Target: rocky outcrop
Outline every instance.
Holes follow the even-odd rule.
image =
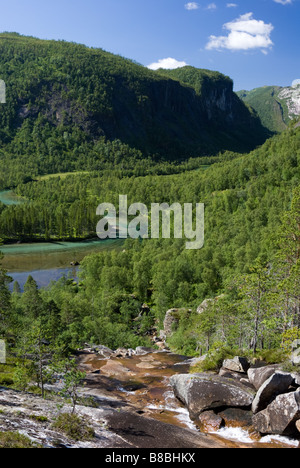
[[[271,366],[266,366],[258,368],[250,368],[248,371],[248,377],[250,382],[255,388],[257,391],[263,385],[265,381],[269,379],[277,370],[279,370],[280,365],[269,365]]]
[[[299,348],[293,352],[291,356],[291,360],[293,364],[294,365],[298,365],[296,366],[300,365],[300,348]]]
[[[204,411],[199,417],[199,424],[202,431],[207,433],[211,432],[215,432],[219,430],[223,422],[223,419],[213,411]]]
[[[227,424],[226,420],[230,418],[230,426],[244,425],[261,434],[270,434],[293,435],[298,434],[300,427],[300,374],[284,372],[280,369],[280,365],[272,365],[256,368],[249,368],[246,375],[245,371],[250,366],[246,359],[237,356],[229,360],[225,360],[219,374],[183,374],[173,376],[170,380],[175,396],[188,408],[191,418],[198,422],[202,428],[208,430],[219,424],[221,419],[223,424]],[[244,424],[237,422],[244,419]]]
[[[165,316],[164,323],[164,330],[163,335],[164,337],[168,337],[172,335],[176,326],[178,326],[180,319],[181,314],[185,313],[186,312],[192,312],[190,311],[191,310],[174,308],[167,311]]]
[[[225,406],[232,407],[251,407],[255,394],[252,390],[235,380],[211,374],[194,374],[190,375],[184,374],[174,375],[170,380],[171,384],[176,397],[187,406],[192,419],[198,418],[201,413],[207,410],[221,408]]]
[[[250,365],[247,359],[242,357],[237,356],[232,359],[228,359],[224,360],[223,364],[223,368],[234,372],[243,373],[247,373],[248,369],[249,369]]]
[[[280,395],[264,410],[260,412],[253,417],[253,423],[256,430],[263,434],[294,435],[297,431],[296,423],[299,424],[300,416],[300,390],[297,391]]]
[[[252,405],[252,412],[255,414],[263,410],[279,395],[287,392],[294,380],[293,376],[290,374],[277,371],[267,380],[263,384],[258,391]]]

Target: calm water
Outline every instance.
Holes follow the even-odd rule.
[[[0,191],[0,202],[6,205],[15,205],[19,204],[24,203],[25,200],[17,196],[14,192],[10,190],[5,190],[7,191]]]
[[[56,281],[64,275],[76,278],[78,267],[71,267],[72,262],[80,262],[88,255],[106,250],[122,249],[123,241],[113,239],[101,240],[97,239],[88,241],[76,242],[58,242],[36,243],[5,245],[0,248],[4,255],[4,259],[2,264],[14,281],[18,281],[22,289],[29,275],[35,279],[40,287],[47,286],[50,281]],[[25,200],[21,199],[15,195],[13,191],[8,190],[4,191],[0,191],[0,202],[7,205],[14,205],[24,203]]]
[[[71,266],[71,262],[80,262],[88,255],[106,250],[122,249],[123,240],[106,239],[108,240],[97,240],[78,242],[74,243],[70,242],[42,243],[3,245],[0,249],[4,253],[4,258],[2,264],[12,278],[20,283],[21,287],[24,285],[29,274],[36,280],[40,287],[47,286],[51,280],[57,280],[64,275],[75,277],[78,269]]]

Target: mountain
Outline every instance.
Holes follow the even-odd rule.
[[[6,171],[7,177],[15,178],[16,161],[21,162],[22,170],[17,177],[58,172],[86,168],[99,168],[95,162],[101,163],[123,157],[128,152],[172,160],[204,155],[212,155],[224,150],[247,151],[264,142],[269,135],[263,127],[257,117],[233,92],[231,80],[219,73],[198,70],[187,67],[182,73],[194,73],[194,82],[180,81],[176,76],[159,74],[129,60],[101,50],[62,41],[50,41],[21,36],[15,33],[2,33],[0,37],[0,78],[6,82],[7,104],[0,106],[0,172]],[[107,149],[106,143],[119,140],[118,152]]]
[[[290,87],[267,86],[247,91],[244,90],[237,92],[238,97],[251,106],[258,114],[261,120],[262,124],[272,132],[281,132],[286,128],[290,121],[300,116],[300,84]]]

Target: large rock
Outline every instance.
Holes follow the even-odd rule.
[[[173,334],[174,330],[178,325],[180,320],[181,315],[186,312],[192,312],[190,311],[192,310],[172,308],[174,309],[169,309],[166,313],[164,321],[164,334],[167,338]]]
[[[279,365],[269,365],[271,366],[266,366],[258,368],[250,368],[248,371],[248,376],[250,383],[257,389],[255,390],[259,390],[266,380],[268,380],[278,369],[279,371]]]
[[[142,356],[153,353],[157,350],[154,349],[149,347],[144,347],[140,346],[136,348],[135,352],[137,356]]]
[[[294,378],[291,374],[277,371],[267,380],[263,384],[258,391],[253,402],[252,407],[252,412],[255,414],[263,410],[279,395],[287,392],[294,380]]]
[[[294,366],[295,365],[300,365],[300,348],[299,348],[293,352],[291,356],[291,360]]]
[[[262,434],[269,434],[292,435],[298,432],[296,424],[300,417],[300,390],[297,391],[277,396],[277,398],[264,410],[253,416],[253,424],[255,429]]]
[[[171,377],[170,381],[175,395],[181,402],[185,404],[189,411],[192,418],[197,419],[201,413],[207,410],[224,407],[224,406],[235,407],[250,407],[254,399],[255,394],[254,391],[246,387],[239,382],[231,379],[209,374],[179,374]]]
[[[243,373],[247,373],[248,370],[250,366],[249,363],[247,359],[242,357],[237,356],[232,359],[228,359],[224,360],[223,364],[223,368],[233,372]]]
[[[209,410],[211,411],[206,411],[202,413],[199,417],[199,422],[201,430],[201,431],[206,433],[215,432],[219,430],[223,422],[222,418],[218,415],[213,412],[215,411]]]

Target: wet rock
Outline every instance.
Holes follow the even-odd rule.
[[[114,357],[120,357],[122,358],[129,357],[129,353],[128,349],[124,348],[118,348],[114,353]]]
[[[105,358],[109,358],[113,355],[114,351],[107,347],[102,345],[100,345],[93,348],[92,352],[95,352],[101,356]]]
[[[172,448],[176,449],[207,448],[226,448],[227,444],[206,434],[202,434],[196,431],[182,428],[153,419],[144,417],[137,414],[126,412],[118,413],[114,412],[106,416],[106,424],[110,432],[117,434],[131,448]]]
[[[101,374],[103,374],[110,377],[115,376],[119,378],[125,378],[129,376],[135,376],[135,373],[130,371],[131,370],[124,366],[120,363],[116,361],[111,360],[107,362],[105,366],[101,367]]]
[[[255,390],[259,390],[266,380],[268,380],[275,372],[279,370],[280,366],[278,365],[270,365],[272,366],[267,366],[256,368],[250,368],[247,373],[250,383],[257,389]]]
[[[242,357],[236,356],[232,359],[228,359],[224,360],[223,364],[223,368],[224,368],[233,372],[242,373],[247,373],[248,369],[249,369],[250,365],[247,359]]]
[[[224,422],[226,427],[251,427],[252,425],[252,417],[253,415],[251,411],[242,409],[240,408],[227,408],[218,413],[218,415]]]
[[[280,395],[264,410],[253,416],[253,425],[257,431],[263,434],[269,434],[292,435],[297,433],[296,423],[300,418],[300,389],[298,391]]]
[[[147,347],[141,347],[141,346],[136,348],[135,352],[137,356],[141,356],[153,353],[156,351],[155,349]]]
[[[250,407],[254,399],[255,394],[254,391],[241,384],[240,382],[220,376],[208,374],[181,374],[171,377],[170,381],[175,395],[178,399],[186,405],[193,419],[197,419],[201,413],[207,410],[224,407]]]
[[[210,432],[215,432],[219,430],[222,425],[223,421],[222,418],[213,411],[204,411],[199,417],[199,422],[202,433],[203,432],[209,433]]]
[[[263,384],[258,391],[253,402],[252,407],[252,412],[255,414],[263,410],[279,395],[287,392],[294,379],[292,375],[288,373],[277,371],[267,380]]]

